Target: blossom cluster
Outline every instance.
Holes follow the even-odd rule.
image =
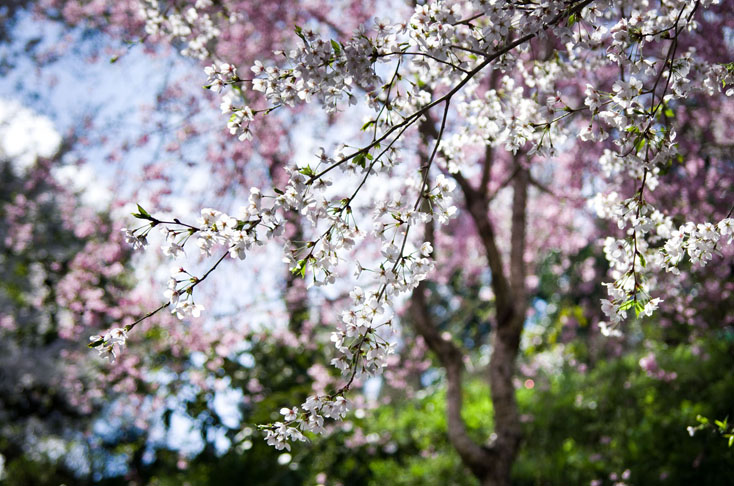
[[[161,2],[153,0],[142,0],[140,8],[141,14],[145,21],[145,30],[148,35],[161,35],[171,38],[175,41],[184,45],[181,50],[181,54],[203,60],[209,56],[208,44],[222,33],[215,19],[209,12],[214,2],[210,0],[196,0],[193,6],[183,8],[173,5],[166,9],[162,8]],[[227,20],[234,22],[237,16],[232,16]]]
[[[662,251],[665,256],[665,266],[668,271],[678,273],[677,266],[687,253],[691,263],[704,265],[713,258],[714,253],[719,243],[730,244],[734,238],[734,218],[725,218],[715,225],[711,223],[698,223],[688,222],[672,233],[670,239],[666,242]]]
[[[309,397],[301,407],[302,413],[297,407],[280,409],[280,413],[284,418],[283,422],[277,422],[265,428],[265,442],[279,450],[291,450],[290,441],[306,441],[307,439],[303,432],[309,432],[320,434],[325,432],[324,423],[325,418],[338,420],[343,419],[350,409],[350,403],[343,395],[332,397]],[[290,425],[298,423],[297,427]]]
[[[252,68],[255,75],[261,75],[252,81],[252,88],[263,93],[271,104],[292,106],[299,100],[310,102],[314,97],[330,112],[335,111],[340,100],[346,97],[352,104],[356,101],[352,93],[355,88],[365,88],[380,83],[380,79],[374,72],[372,60],[362,54],[373,50],[370,41],[363,35],[343,44],[317,38],[313,31],[299,31],[304,43],[304,47],[285,54],[292,68],[264,67],[258,60]]]
[[[124,328],[114,328],[101,335],[96,335],[90,336],[90,347],[97,349],[100,356],[114,362],[124,348],[128,338],[128,329]]]
[[[644,201],[639,195],[623,201],[615,191],[606,195],[599,195],[589,202],[600,217],[617,221],[620,229],[628,228],[626,239],[605,238],[604,253],[609,264],[614,282],[605,284],[610,298],[601,300],[602,310],[612,324],[602,324],[604,334],[619,335],[617,325],[625,319],[629,310],[634,310],[637,316],[650,316],[660,306],[661,298],[650,298],[650,292],[662,270],[675,274],[680,274],[678,267],[687,254],[692,264],[704,266],[711,259],[719,244],[730,244],[734,239],[734,219],[727,217],[715,224],[687,222],[675,229],[672,218],[665,215]]]
[[[238,79],[236,68],[234,65],[227,63],[221,63],[217,64],[208,65],[204,70],[208,77],[206,86],[205,87],[219,93],[227,85],[237,81]]]
[[[560,20],[589,2],[550,3],[517,5],[512,2],[489,2],[477,0],[465,3],[439,1],[417,6],[408,21],[393,24],[376,18],[373,32],[360,28],[348,42],[322,39],[313,30],[297,27],[296,32],[303,42],[303,47],[280,53],[284,59],[283,66],[267,65],[257,60],[251,68],[255,76],[251,81],[253,91],[262,92],[269,103],[269,109],[258,110],[232,103],[232,94],[224,93],[223,111],[233,120],[250,122],[255,114],[268,112],[278,107],[318,101],[328,113],[335,112],[343,100],[355,105],[360,90],[369,105],[382,115],[387,111],[383,121],[387,130],[404,121],[415,121],[417,112],[430,95],[422,85],[449,86],[466,83],[491,60],[496,60],[493,69],[505,69],[511,67],[516,57],[505,45],[508,34],[511,30],[519,36],[535,37],[553,25],[559,35],[566,35],[568,27]],[[397,73],[388,82],[379,75],[375,64],[393,62],[397,59],[406,66],[400,78],[408,85],[402,91],[396,86]],[[211,77],[211,68],[207,68],[211,88],[219,91],[224,83]],[[249,130],[244,130],[248,135],[239,137],[250,139]],[[409,81],[417,77],[421,83]],[[380,123],[380,115],[374,125]]]

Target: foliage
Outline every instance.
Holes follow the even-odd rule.
[[[621,478],[623,471],[629,470],[629,484],[689,484],[694,481],[709,484],[726,484],[730,478],[734,457],[711,433],[691,438],[684,429],[700,413],[726,415],[732,412],[727,398],[734,392],[730,362],[733,342],[725,333],[721,339],[712,339],[692,345],[662,346],[657,355],[661,367],[678,375],[674,381],[667,381],[648,376],[639,364],[647,351],[638,351],[599,362],[585,373],[567,366],[559,375],[548,377],[548,385],[541,385],[527,397],[526,410],[532,420],[526,424],[526,443],[515,467],[515,476],[518,484],[557,484],[562,481],[585,485],[597,479],[603,484],[612,484],[611,475]]]

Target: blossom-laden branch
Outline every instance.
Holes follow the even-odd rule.
[[[316,100],[330,113],[362,100],[377,113],[362,128],[371,133],[371,140],[359,149],[338,148],[333,155],[321,149],[314,164],[288,167],[288,183],[267,196],[252,188],[249,203],[236,217],[211,209],[203,209],[198,226],[157,219],[141,209],[136,216],[147,224],[126,234],[133,246],[144,246],[148,232],[157,226],[165,231],[164,254],[178,256],[193,236],[202,254],[209,256],[214,246],[225,246],[226,252],[203,278],[172,276],[166,296],[180,319],[201,310],[193,301],[193,289],[227,256],[243,259],[251,248],[283,233],[285,211],[300,213],[311,226],[311,241],[286,241],[285,256],[292,272],[319,286],[335,283],[345,256],[365,234],[358,227],[355,203],[368,182],[400,170],[400,150],[405,133],[438,106],[445,108],[429,163],[391,198],[368,202],[374,205],[372,234],[380,244],[382,259],[373,269],[357,264],[357,276],[367,272],[375,277],[372,287],[356,287],[350,295],[352,301],[332,336],[338,353],[331,363],[342,371],[346,383],[330,395],[310,397],[299,407],[281,409],[284,420],[264,427],[268,443],[279,449],[290,448],[289,440],[305,440],[304,432],[323,433],[324,418],[343,418],[350,406],[345,394],[358,376],[379,374],[393,348],[384,331],[392,329],[394,298],[415,289],[433,268],[427,245],[409,241],[409,228],[434,220],[444,224],[457,212],[452,202],[453,183],[442,174],[431,180],[429,173],[438,153],[449,173],[460,175],[463,147],[476,141],[492,147],[502,145],[514,153],[529,144],[528,155],[551,156],[571,136],[586,142],[602,142],[613,135],[618,151],[606,150],[599,163],[609,177],[619,174],[642,181],[636,194],[625,201],[614,193],[594,199],[600,215],[613,217],[623,229],[629,225],[629,240],[608,240],[605,249],[616,282],[608,285],[611,298],[602,304],[614,325],[624,319],[629,308],[650,315],[660,300],[650,298],[649,281],[640,268],[652,265],[674,271],[685,250],[694,262],[708,262],[719,239],[732,239],[732,219],[672,229],[672,219],[650,205],[644,195],[659,183],[659,167],[677,155],[674,130],[667,127],[669,104],[694,92],[714,96],[734,81],[733,68],[699,62],[690,51],[676,59],[680,34],[696,29],[695,12],[716,2],[673,0],[654,7],[645,2],[631,2],[640,8],[614,22],[617,13],[612,2],[594,0],[546,2],[476,1],[459,4],[443,1],[418,6],[408,21],[396,24],[377,20],[372,34],[361,28],[347,43],[319,38],[315,32],[296,28],[303,46],[283,54],[283,65],[253,64],[253,79],[241,79],[235,66],[215,59],[206,70],[208,88],[225,92],[221,110],[229,116],[228,128],[243,141],[252,139],[251,123],[277,109]],[[589,83],[583,107],[571,108],[562,93],[545,94],[561,76],[560,70],[540,62],[531,73],[520,59],[533,40],[543,37],[565,47],[556,53],[570,60],[562,74],[572,77],[581,73],[584,53],[603,53],[598,57],[588,56],[589,70],[618,65],[620,76],[609,91]],[[503,74],[498,89],[482,90],[481,79],[485,71],[508,72],[517,67],[525,85],[537,89],[532,97],[514,76]],[[196,15],[199,4],[211,9],[212,3],[201,1],[182,17],[202,31],[213,17]],[[124,343],[125,328],[96,339],[106,346]],[[451,120],[450,103],[465,121],[456,133],[444,133]],[[668,42],[665,59],[645,55],[645,46]],[[148,15],[153,25],[173,25],[151,5]],[[261,106],[246,106],[248,86],[265,101]],[[380,75],[377,63],[396,63],[387,82]],[[575,130],[575,119],[588,114],[584,130]],[[181,37],[189,36],[185,22],[179,22]],[[203,36],[202,45],[217,31],[213,27]],[[333,187],[333,174],[340,174],[339,187]]]

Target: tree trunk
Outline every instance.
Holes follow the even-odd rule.
[[[525,289],[526,267],[524,260],[524,253],[526,245],[526,213],[529,178],[528,170],[519,166],[513,178],[513,195],[510,266],[509,280],[505,275],[505,269],[495,241],[496,237],[487,212],[488,201],[481,187],[476,191],[461,176],[457,179],[464,192],[468,208],[483,244],[492,274],[492,284],[497,312],[496,326],[493,331],[489,373],[490,393],[494,409],[495,437],[489,445],[493,453],[485,474],[479,478],[482,485],[506,486],[510,484],[511,470],[519,450],[522,435],[513,382],[516,361],[527,308],[527,294]]]
[[[516,168],[511,178],[513,191],[509,277],[503,263],[503,258],[496,244],[496,236],[488,212],[490,199],[487,190],[492,165],[493,151],[488,148],[485,153],[484,167],[479,187],[475,189],[460,173],[453,175],[464,195],[467,209],[474,223],[492,274],[491,286],[495,295],[496,321],[492,336],[492,346],[489,367],[490,394],[494,409],[495,431],[486,445],[477,444],[468,436],[461,414],[462,405],[461,391],[464,351],[442,339],[432,323],[425,301],[423,284],[414,292],[412,305],[416,331],[423,336],[429,347],[438,357],[447,374],[447,411],[449,438],[464,463],[480,481],[482,486],[509,486],[511,482],[511,471],[519,450],[522,437],[522,429],[518,412],[513,381],[521,336],[528,305],[525,284],[527,271],[524,259],[526,244],[527,195],[530,178],[528,169],[521,164],[520,157],[515,157]],[[428,116],[420,130],[426,136],[439,137],[431,120]]]

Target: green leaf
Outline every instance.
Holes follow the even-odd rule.
[[[644,303],[641,301],[639,300],[635,302],[634,307],[636,317],[639,317],[640,313],[644,310]]]
[[[137,205],[138,213],[132,213],[132,216],[138,219],[142,219],[152,221],[155,219],[143,208],[138,203]]]
[[[303,30],[300,26],[296,25],[295,26],[295,31],[296,35],[302,39],[304,43],[307,43],[307,40],[304,34],[303,35]]]
[[[330,41],[333,50],[336,55],[339,56],[341,53],[341,47],[337,41],[333,40]]]
[[[728,447],[732,447],[732,446],[734,443],[734,434],[730,434],[729,437],[728,443]]]
[[[570,15],[568,19],[568,25],[569,27],[573,25],[573,24],[577,22],[577,16],[574,12],[574,14]]]
[[[305,277],[306,267],[306,260],[304,259],[300,259],[296,264],[296,266],[292,268],[291,272],[295,275],[300,275],[302,279],[303,278]]]
[[[639,153],[644,147],[647,142],[646,138],[641,136],[639,137],[638,137],[635,143],[635,147],[636,153]]]
[[[354,164],[364,168],[366,167],[366,156],[362,153],[358,154],[360,155],[355,156],[354,160]]]
[[[625,311],[631,309],[635,304],[635,300],[631,299],[629,300],[628,300],[621,305],[619,310],[621,311]]]

